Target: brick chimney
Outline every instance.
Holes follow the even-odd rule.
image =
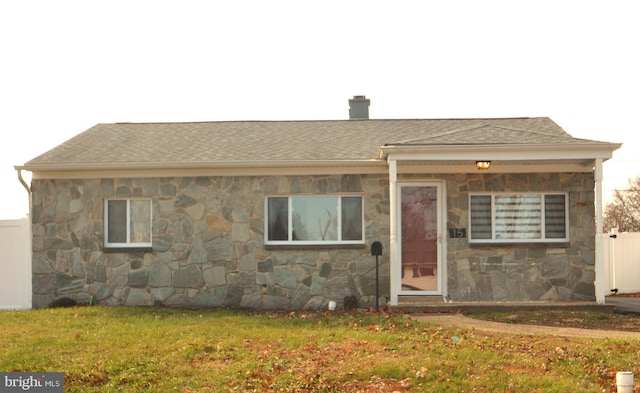
[[[369,119],[369,113],[370,99],[368,99],[363,95],[359,96],[354,96],[353,99],[349,99],[349,119],[354,120]]]

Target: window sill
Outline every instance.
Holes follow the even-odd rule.
[[[269,250],[273,250],[277,249],[280,250],[284,249],[299,250],[310,249],[308,250],[337,249],[362,249],[366,248],[366,244],[325,244],[327,245],[319,244],[303,244],[299,245],[293,244],[265,244],[264,249]]]
[[[471,246],[557,246],[562,247],[570,245],[570,240],[564,239],[560,241],[541,240],[543,241],[502,241],[498,240],[494,241],[484,241],[480,242],[476,241],[471,241],[467,243]]]
[[[104,247],[103,250],[104,253],[148,253],[152,252],[152,247]]]

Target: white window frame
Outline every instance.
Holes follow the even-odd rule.
[[[473,192],[469,194],[469,243],[474,244],[516,243],[565,243],[569,242],[569,230],[570,226],[569,217],[569,195],[565,192]],[[540,196],[540,238],[514,238],[510,239],[504,238],[498,238],[496,227],[496,197],[501,196],[532,196],[535,195]],[[483,239],[473,239],[472,198],[475,196],[491,196],[491,238]],[[557,196],[559,195],[564,196],[564,236],[561,238],[546,238],[546,231],[545,196]]]
[[[264,237],[265,245],[302,246],[315,245],[319,246],[328,245],[360,245],[365,243],[364,201],[363,194],[305,194],[303,195],[270,195],[265,197],[264,212],[265,210],[264,229]],[[293,240],[293,212],[292,201],[297,198],[335,198],[337,203],[338,220],[337,225],[337,240]],[[342,240],[342,197],[358,197],[361,201],[361,230],[362,238],[355,240]],[[287,198],[287,224],[288,240],[269,240],[269,198]]]
[[[104,248],[152,248],[152,202],[150,198],[108,198],[104,200]],[[131,241],[131,207],[130,205],[133,200],[138,201],[147,201],[149,206],[149,242],[135,242]],[[125,235],[126,242],[109,242],[109,201],[126,201],[126,237]]]

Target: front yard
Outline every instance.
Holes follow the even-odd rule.
[[[61,371],[65,372],[65,392],[280,392],[568,392],[616,392],[615,375],[617,371],[631,371],[638,375],[640,350],[636,342],[484,333],[472,330],[444,328],[410,320],[400,315],[362,313],[247,312],[218,310],[183,310],[152,308],[73,307],[69,308],[0,312],[0,371],[10,372]]]

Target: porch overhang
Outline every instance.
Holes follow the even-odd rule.
[[[576,143],[542,144],[434,145],[385,145],[379,149],[379,159],[386,160],[389,170],[390,196],[390,262],[391,266],[401,261],[398,230],[399,214],[397,201],[398,179],[402,174],[417,173],[433,174],[444,173],[513,173],[551,173],[594,172],[594,181],[596,228],[595,267],[595,295],[597,304],[604,304],[604,260],[602,238],[602,172],[603,162],[611,158],[613,153],[621,144],[577,140]],[[392,268],[390,302],[392,306],[398,305],[400,289],[397,283],[399,279]],[[489,169],[478,170],[475,161],[492,161]]]
[[[396,161],[399,173],[418,173],[426,171],[433,173],[470,173],[477,172],[476,161],[491,161],[491,165],[487,172],[500,173],[557,172],[592,172],[596,164],[596,160],[600,159],[604,162],[612,157],[612,152],[619,148],[621,144],[599,142],[581,144],[529,144],[525,145],[509,144],[462,145],[386,145],[381,147],[379,151],[379,158],[388,161]]]

